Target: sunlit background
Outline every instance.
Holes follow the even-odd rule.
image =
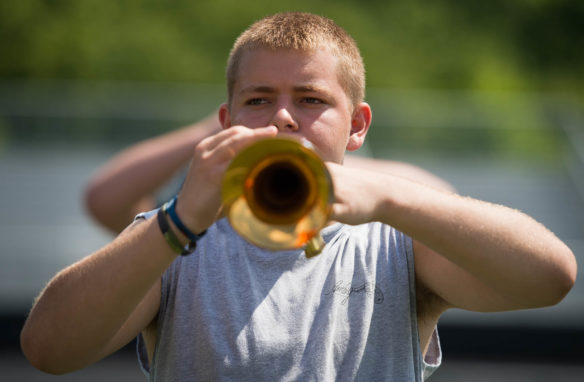
[[[545,224],[570,246],[582,264],[584,256],[584,3],[576,0],[458,1],[453,0],[335,1],[306,0],[286,1],[171,1],[25,0],[0,2],[0,351],[0,364],[10,380],[44,381],[46,376],[27,365],[18,351],[18,332],[35,295],[58,270],[99,248],[113,238],[86,215],[82,201],[84,187],[91,174],[113,154],[133,143],[195,121],[214,111],[224,98],[224,69],[228,52],[235,37],[252,22],[274,12],[294,10],[315,12],[332,18],[356,38],[367,66],[368,102],[373,106],[374,122],[362,155],[408,161],[423,167],[451,182],[459,193],[521,209]],[[584,340],[584,288],[580,275],[575,288],[560,305],[542,310],[491,314],[450,311],[440,320],[445,363],[433,381],[526,381],[569,380],[584,371],[581,346]],[[126,349],[102,363],[61,380],[143,380],[131,350]]]

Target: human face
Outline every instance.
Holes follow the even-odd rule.
[[[306,52],[287,49],[274,50],[259,48],[244,52],[240,63],[230,106],[223,105],[220,116],[224,128],[236,125],[243,125],[251,128],[276,125],[281,133],[289,133],[297,135],[310,141],[324,160],[341,163],[346,149],[355,150],[361,145],[370,121],[370,109],[368,118],[362,119],[363,105],[353,106],[338,79],[336,70],[337,60],[328,49]]]

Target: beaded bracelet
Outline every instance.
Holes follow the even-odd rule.
[[[164,204],[163,208],[164,212],[169,215],[173,222],[183,235],[189,239],[193,243],[195,243],[205,235],[206,230],[199,234],[195,234],[189,229],[185,226],[178,216],[175,209],[177,201],[177,195],[168,202]]]
[[[164,212],[162,208],[160,208],[157,214],[157,218],[159,227],[167,243],[174,252],[183,256],[193,253],[196,248],[196,242],[190,242],[183,248],[179,240],[174,233],[171,228],[166,218],[166,214]]]

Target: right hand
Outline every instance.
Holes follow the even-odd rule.
[[[194,232],[199,233],[205,230],[221,216],[221,188],[224,173],[231,161],[242,149],[259,140],[275,136],[279,130],[274,126],[250,129],[244,126],[232,126],[212,136],[203,139],[195,148],[194,153],[186,179],[178,197],[176,209],[177,213],[186,226]]]

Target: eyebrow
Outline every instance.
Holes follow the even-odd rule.
[[[268,94],[277,93],[276,88],[266,85],[252,85],[247,87],[240,90],[238,94],[259,93],[270,93]],[[327,90],[321,87],[309,84],[303,85],[294,86],[293,89],[294,92],[303,93],[307,93],[311,92],[327,94],[329,93]]]
[[[252,85],[247,87],[240,90],[239,92],[240,94],[253,93],[274,93],[276,92],[275,88],[269,86],[261,85]]]
[[[313,85],[308,84],[306,85],[302,85],[294,87],[294,91],[299,92],[310,92],[323,93],[327,93],[329,92],[325,89],[321,87]]]

